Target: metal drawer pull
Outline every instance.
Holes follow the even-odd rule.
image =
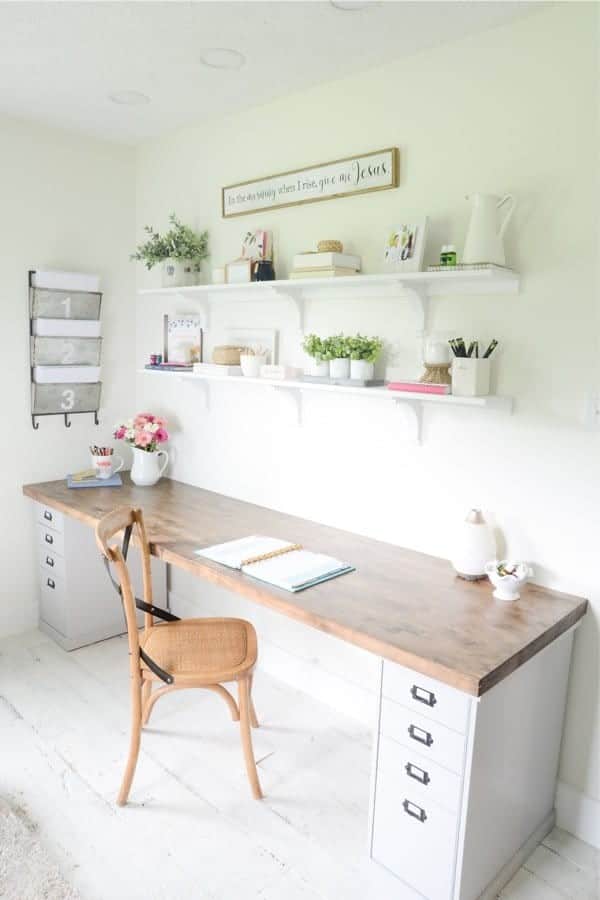
[[[410,693],[415,700],[424,704],[430,707],[434,707],[437,702],[436,695],[432,692],[413,684]]]
[[[424,785],[428,785],[431,780],[429,773],[417,766],[409,762],[406,764],[405,768],[407,775]]]
[[[53,517],[52,513],[47,510],[45,510],[44,513],[44,519],[46,519],[48,521],[52,521]]]
[[[426,821],[427,817],[425,810],[419,806],[411,802],[407,799],[405,799],[402,804],[405,811],[408,815],[414,818],[423,823]]]
[[[45,535],[45,539],[46,543],[51,544],[49,545],[53,544],[54,538],[53,540],[53,536],[47,533]]]
[[[55,583],[53,579],[49,578],[47,580],[47,586],[53,589],[55,589]]]
[[[52,557],[48,556],[46,558],[46,564],[50,567],[54,567],[55,563]]]
[[[416,741],[429,747],[433,744],[433,738],[430,732],[411,724],[408,728],[408,732],[411,738]]]

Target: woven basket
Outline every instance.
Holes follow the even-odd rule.
[[[332,252],[343,253],[343,246],[342,242],[335,240],[323,240],[318,242],[317,246],[318,252]]]
[[[238,346],[228,345],[219,345],[214,348],[212,354],[212,362],[215,364],[240,366],[240,356],[246,348]]]

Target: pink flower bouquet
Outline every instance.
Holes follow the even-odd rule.
[[[166,429],[166,420],[150,413],[139,413],[133,418],[117,426],[113,435],[116,440],[123,440],[136,448],[149,452],[157,452],[159,445],[169,440],[169,435]]]

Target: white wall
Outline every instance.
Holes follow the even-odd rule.
[[[312,247],[319,238],[338,238],[363,257],[365,272],[381,270],[381,248],[388,226],[427,213],[433,223],[425,262],[435,261],[441,242],[463,243],[469,211],[464,195],[472,191],[514,192],[520,204],[507,238],[508,260],[523,274],[520,296],[440,298],[433,307],[433,329],[502,342],[496,361],[497,391],[517,397],[514,417],[470,411],[433,410],[426,413],[425,444],[416,448],[410,441],[411,427],[400,412],[358,399],[306,398],[304,426],[296,427],[282,399],[252,387],[216,386],[207,412],[198,386],[138,377],[138,405],[166,410],[179,429],[173,443],[175,476],[205,487],[446,557],[454,525],[472,504],[488,510],[502,533],[506,552],[532,560],[539,582],[590,597],[593,605],[577,637],[561,768],[562,781],[591,802],[600,801],[600,780],[597,541],[600,516],[600,438],[581,422],[586,392],[599,386],[595,255],[597,248],[597,157],[596,4],[562,4],[486,33],[217,122],[207,122],[145,146],[139,156],[137,223],[163,226],[170,210],[210,232],[214,266],[237,257],[244,229],[262,227],[275,231],[277,274],[286,275],[293,253]],[[224,222],[219,218],[221,185],[394,144],[401,148],[401,184],[398,190],[286,209]],[[417,357],[412,311],[403,301],[352,299],[310,304],[306,330],[379,333],[393,345],[394,362],[412,375]],[[294,314],[285,302],[213,305],[208,345],[221,341],[226,324],[279,328],[284,361],[300,360]],[[138,298],[138,364],[161,348],[161,314],[169,309],[193,312],[195,304]],[[279,627],[269,644],[311,659],[311,645]],[[174,592],[195,591],[206,597],[205,610],[222,601],[189,580],[175,575]],[[157,284],[157,276],[140,271],[140,284]],[[242,601],[227,600],[227,608],[244,608]]]
[[[135,155],[132,150],[1,117],[0,128],[0,313],[3,437],[3,461],[0,477],[0,566],[3,578],[0,593],[0,636],[37,625],[37,570],[31,506],[20,496],[22,483],[53,479],[88,465],[88,443],[106,440],[125,396],[133,394],[134,272],[127,255],[134,229]],[[92,416],[73,416],[71,429],[66,430],[61,416],[41,420],[38,432],[31,428],[30,407],[29,341],[27,271],[35,266],[100,273],[104,292],[102,326],[104,341],[103,372],[104,389],[99,428],[94,426]]]

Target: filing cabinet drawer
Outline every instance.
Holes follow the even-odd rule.
[[[36,514],[37,522],[45,526],[61,533],[64,533],[64,517],[63,513],[39,503],[36,503]]]
[[[395,702],[382,698],[380,730],[382,734],[419,753],[424,757],[451,771],[461,775],[464,767],[465,737]]]
[[[50,546],[39,546],[39,559],[41,568],[51,575],[53,573],[63,579],[65,578],[65,559],[53,551]]]
[[[62,635],[67,635],[67,624],[65,587],[64,580],[59,576],[49,572],[45,568],[40,568],[41,589],[40,594],[40,615],[41,619]]]
[[[395,701],[462,734],[466,734],[468,726],[471,700],[470,696],[440,682],[389,661],[384,661],[382,690],[383,696]]]
[[[420,794],[409,791],[384,769],[378,769],[373,827],[372,857],[429,900],[449,900],[452,896],[455,870],[458,821],[457,816],[422,798]]]
[[[422,799],[426,803],[431,801],[451,813],[458,813],[460,808],[462,784],[461,776],[442,767],[419,753],[415,749],[401,745],[381,734],[379,741],[379,748],[377,766],[380,773],[397,784],[398,789]]]
[[[61,533],[50,528],[40,524],[38,527],[39,540],[38,545],[46,549],[51,549],[52,553],[64,556],[64,535]]]

